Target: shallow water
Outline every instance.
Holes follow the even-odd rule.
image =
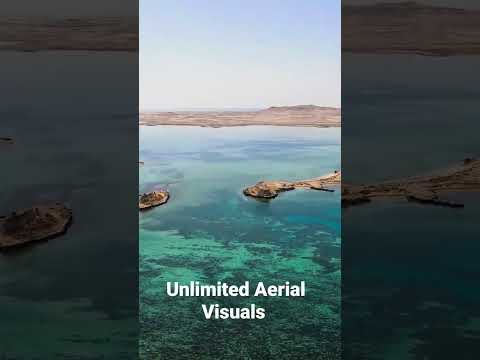
[[[165,206],[140,214],[140,312],[141,326],[140,351],[142,358],[210,359],[215,358],[339,358],[340,336],[340,194],[302,190],[283,193],[274,201],[264,202],[242,196],[242,188],[263,179],[300,179],[318,176],[340,168],[340,129],[328,129],[264,127],[209,128],[160,126],[140,128],[140,159],[146,163],[140,167],[140,191],[148,191],[158,187],[167,188],[171,194],[171,201]],[[248,279],[252,284],[262,280],[268,284],[298,283],[304,279],[307,289],[305,298],[256,298],[168,298],[165,292],[166,281],[187,282],[197,280],[205,284],[214,284],[219,281],[240,285]],[[247,306],[253,302],[266,309],[266,318],[262,320],[205,320],[200,304],[218,303],[226,307]]]

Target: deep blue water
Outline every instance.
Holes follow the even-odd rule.
[[[480,266],[476,256],[480,251],[477,193],[448,194],[466,204],[464,209],[424,206],[404,201],[375,201],[368,205],[349,208],[342,212],[342,326],[346,359],[477,359],[480,329],[478,305]],[[343,79],[342,178],[345,183],[367,183],[428,173],[457,163],[468,157],[479,157],[480,151],[478,113],[478,71],[473,71],[478,61],[475,57],[450,57],[446,58],[400,55],[348,55],[343,58]]]

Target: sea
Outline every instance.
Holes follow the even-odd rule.
[[[304,189],[281,193],[276,199],[265,201],[245,197],[242,192],[244,188],[261,180],[298,180],[312,178],[340,169],[340,128],[273,127],[261,126],[210,128],[183,126],[140,126],[140,160],[145,163],[139,166],[140,192],[164,189],[169,191],[171,198],[167,204],[139,214],[140,267],[140,357],[144,359],[297,358],[340,359],[340,297],[341,267],[340,188],[331,193]],[[268,285],[297,284],[305,280],[306,297],[170,297],[165,293],[168,281],[187,285],[192,281],[215,285],[218,281],[235,285],[264,283]],[[252,304],[265,309],[265,319],[205,319],[201,304],[232,308],[249,308]]]
[[[478,212],[478,192],[448,193],[447,198],[466,204],[462,209],[420,205],[400,199],[373,201],[369,204],[345,209],[342,213],[342,338],[345,359],[477,359],[480,329],[480,291],[478,285],[480,270],[478,255],[480,251]],[[478,135],[478,87],[479,73],[473,71],[478,58],[469,56],[431,57],[411,55],[355,55],[342,56],[343,95],[342,100],[342,179],[343,183],[364,184],[430,173],[460,163],[467,157],[479,158],[480,150]]]
[[[73,211],[73,222],[65,235],[13,251],[0,253],[0,358],[24,360],[37,359],[64,359],[89,360],[98,359],[131,360],[137,356],[138,310],[138,222],[137,214],[138,162],[138,118],[137,101],[138,68],[136,54],[47,51],[27,53],[9,52],[2,53],[3,64],[9,69],[2,78],[3,97],[0,106],[0,136],[14,138],[14,145],[0,145],[1,182],[0,189],[0,215],[9,215],[12,211],[52,202],[66,203]]]

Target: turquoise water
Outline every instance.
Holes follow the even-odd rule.
[[[209,128],[160,126],[140,128],[140,157],[145,163],[140,169],[140,192],[164,187],[170,191],[171,200],[168,204],[140,215],[140,319],[141,325],[140,352],[142,359],[197,359],[322,358],[339,359],[340,337],[340,191],[333,193],[299,190],[281,194],[273,201],[262,202],[243,196],[241,189],[262,179],[300,179],[318,176],[340,168],[340,129],[324,129],[268,127]],[[273,284],[306,282],[306,296],[302,298],[275,297],[255,298],[178,298],[166,296],[166,281],[176,281],[187,284],[193,279],[207,285],[220,281],[240,285],[245,281]],[[200,304],[215,304],[227,307],[247,307],[252,303],[265,308],[266,318],[262,320],[205,320]]]

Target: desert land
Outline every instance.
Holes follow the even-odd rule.
[[[480,54],[480,33],[479,10],[420,4],[413,1],[400,1],[396,3],[378,3],[371,5],[347,5],[342,7],[342,51],[357,53],[406,53],[433,56],[447,56]],[[11,17],[0,19],[0,50],[27,51],[61,50],[116,51],[138,51],[138,19],[123,17],[68,18],[60,19]]]
[[[431,56],[475,55],[480,54],[480,31],[480,10],[425,5],[410,1],[394,3],[379,3],[371,5],[342,6],[342,51],[355,53],[404,54],[411,54]]]
[[[247,126],[256,125],[289,126],[322,127],[341,127],[341,112],[339,108],[329,107],[323,107],[312,105],[299,105],[297,106],[288,106],[270,107],[266,109],[253,111],[196,111],[168,112],[142,112],[140,115],[140,125],[148,126],[165,125],[177,125],[190,126],[213,127]]]
[[[21,51],[66,50],[105,51],[138,51],[138,22],[137,18],[115,17],[75,18],[56,19],[40,18],[18,18],[0,18],[0,50]]]

